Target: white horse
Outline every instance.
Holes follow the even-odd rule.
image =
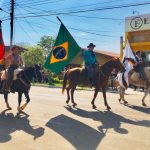
[[[120,103],[121,101],[122,100],[125,104],[128,103],[125,99],[124,97],[125,91],[128,87],[130,83],[131,84],[134,85],[138,87],[142,87],[146,89],[146,90],[142,99],[142,105],[145,106],[146,106],[145,99],[148,94],[150,91],[150,67],[145,67],[144,70],[146,76],[148,80],[148,84],[145,80],[144,82],[140,77],[140,74],[136,72],[133,70],[129,71],[128,76],[127,74],[128,79],[127,80],[127,84],[125,85],[123,85],[123,81],[124,83],[123,79],[122,81],[118,79],[115,79],[115,84],[117,87],[119,91],[120,96],[119,101]],[[121,73],[118,77],[120,76],[122,78],[123,73],[122,75]]]

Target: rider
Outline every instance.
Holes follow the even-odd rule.
[[[11,54],[6,58],[9,59],[10,59],[10,66],[8,68],[7,74],[7,78],[6,91],[9,91],[13,81],[13,78],[14,70],[18,68],[19,67],[23,66],[23,61],[20,55],[19,54],[19,48],[17,46],[13,46],[11,50]]]
[[[141,55],[142,54],[140,50],[136,51],[135,55],[136,53],[135,57],[137,62],[136,62],[135,66],[135,70],[139,73],[140,73],[140,76],[143,81],[147,81],[148,80],[145,74],[143,64],[144,63],[142,58]]]
[[[96,56],[93,50],[94,50],[95,45],[92,43],[91,43],[86,47],[88,48],[84,50],[82,55],[83,57],[84,62],[86,70],[88,71],[88,77],[90,81],[90,82],[92,85],[95,84],[94,78],[95,74],[96,59]]]

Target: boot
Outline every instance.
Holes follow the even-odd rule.
[[[93,85],[93,83],[92,78],[89,78],[89,81],[90,85],[89,83],[91,89]]]
[[[95,86],[95,80],[93,78],[89,78],[90,84],[91,89],[93,86]]]

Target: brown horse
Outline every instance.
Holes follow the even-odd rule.
[[[94,105],[95,97],[96,99],[98,93],[101,87],[102,91],[104,100],[104,103],[108,110],[111,109],[109,105],[107,104],[106,93],[106,88],[108,81],[109,77],[111,73],[114,68],[118,69],[118,71],[123,71],[124,69],[124,68],[121,63],[119,59],[120,58],[115,58],[117,59],[112,59],[100,67],[98,66],[95,70],[95,77],[96,83],[94,87],[95,89],[95,91],[93,99],[91,103],[94,109],[96,108],[95,103]],[[74,106],[78,105],[74,102],[74,92],[78,84],[84,84],[89,82],[87,77],[87,73],[85,69],[83,68],[74,68],[69,70],[65,73],[63,82],[62,93],[63,93],[66,88],[67,94],[67,99],[66,103],[68,104],[70,99],[70,95],[69,92],[71,89],[71,100],[73,104],[73,106]],[[69,81],[69,85],[67,87],[67,81]]]

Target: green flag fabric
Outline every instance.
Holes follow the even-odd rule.
[[[69,64],[69,63],[77,54],[81,49],[73,38],[72,36],[63,24],[61,24],[58,35],[56,39],[56,41],[53,48],[45,62],[44,65],[45,68],[50,70],[55,73],[58,73],[63,70],[64,67]]]

